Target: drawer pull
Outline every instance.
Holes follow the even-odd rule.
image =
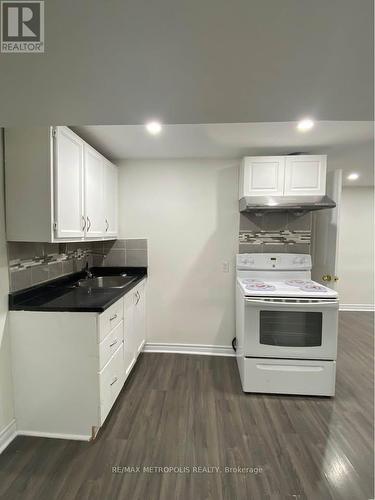
[[[112,321],[117,318],[117,314],[114,314],[111,318],[110,316],[110,321]]]
[[[110,384],[111,386],[115,384],[117,382],[118,378],[116,376],[114,379]]]
[[[296,365],[298,366],[292,365],[275,365],[257,364],[256,367],[261,370],[276,371],[282,371],[305,372],[318,372],[323,371],[323,367],[319,366],[310,366]]]
[[[112,347],[116,344],[117,344],[118,341],[117,338],[110,344],[110,347]]]

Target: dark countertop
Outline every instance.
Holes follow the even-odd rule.
[[[101,313],[126,294],[147,276],[147,268],[141,267],[137,268],[123,267],[96,267],[89,269],[94,276],[107,276],[120,275],[125,273],[129,276],[134,276],[136,279],[123,288],[101,288],[93,289],[77,287],[76,283],[86,276],[84,272],[76,273],[66,276],[23,290],[9,294],[9,310],[37,311],[78,312],[96,312]]]

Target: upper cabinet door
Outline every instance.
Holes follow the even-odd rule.
[[[85,143],[85,215],[86,219],[85,234],[86,238],[103,238],[105,225],[104,226],[103,185],[103,181],[104,159],[99,153]]]
[[[314,196],[325,195],[326,189],[326,173],[327,157],[324,155],[301,155],[297,156],[290,156],[286,157],[285,176],[285,183],[284,194],[288,196],[309,195]]]
[[[57,127],[55,132],[54,143],[54,159],[55,219],[55,238],[82,238],[84,234],[83,203],[83,173],[84,151],[84,141],[81,139],[67,127]]]
[[[105,233],[105,237],[117,237],[118,233],[118,171],[116,166],[106,160],[104,163],[104,213]]]
[[[240,186],[239,197],[248,196],[282,196],[284,188],[284,178],[285,158],[281,156],[270,156],[268,157],[245,157],[241,165]]]

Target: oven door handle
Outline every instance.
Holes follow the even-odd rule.
[[[251,304],[265,308],[291,308],[308,309],[312,308],[327,309],[337,309],[339,305],[338,300],[334,299],[332,301],[328,299],[329,300],[311,302],[307,301],[303,302],[299,301],[294,302],[292,301],[281,301],[250,299],[245,299],[246,304]]]

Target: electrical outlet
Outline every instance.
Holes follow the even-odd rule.
[[[222,265],[222,269],[224,273],[229,273],[229,262],[227,261],[223,261]]]

